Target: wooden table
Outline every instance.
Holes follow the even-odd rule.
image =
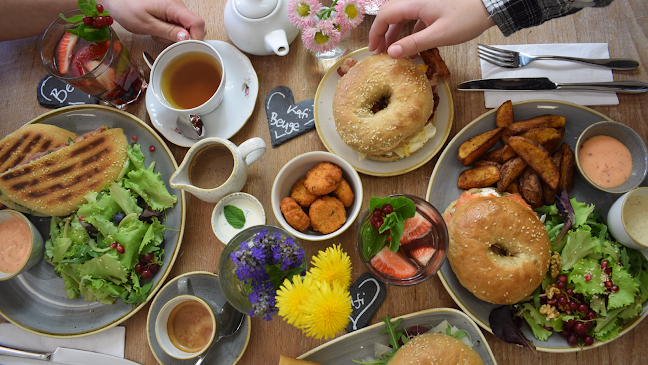
[[[483,93],[458,92],[456,87],[460,82],[481,77],[476,43],[497,44],[569,43],[608,42],[611,57],[625,57],[639,59],[642,65],[638,70],[614,73],[615,80],[631,80],[648,82],[648,7],[645,0],[618,0],[605,9],[587,9],[573,16],[554,20],[539,27],[523,30],[506,39],[496,27],[491,29],[475,40],[461,45],[441,48],[441,52],[452,74],[449,82],[454,102],[455,119],[450,138],[473,119],[485,112]],[[46,74],[39,57],[39,36],[0,43],[0,138],[8,134],[30,120],[48,111],[36,101],[36,84]],[[249,56],[259,76],[259,99],[248,124],[230,140],[237,144],[259,135],[270,147],[270,138],[263,102],[268,92],[281,84],[293,89],[296,101],[313,98],[326,68],[307,52],[299,38],[291,44],[288,56]],[[648,351],[644,336],[648,336],[648,321],[644,321],[633,330],[611,344],[580,353],[559,354],[541,353],[536,357],[529,351],[503,342],[488,332],[486,336],[499,364],[640,364],[648,361]],[[187,193],[187,224],[180,254],[167,280],[180,274],[198,270],[217,272],[218,259],[224,246],[213,234],[210,225],[210,217],[214,204],[203,202]],[[240,364],[277,364],[280,354],[297,356],[325,342],[309,338],[279,318],[269,322],[253,318],[251,339]],[[278,170],[293,157],[312,150],[325,150],[316,131],[311,131],[275,149],[269,148],[262,161],[251,166],[247,183],[243,190],[259,198],[266,208],[268,224],[278,224],[270,208],[270,188]],[[438,279],[434,277],[418,286],[402,288],[389,286],[387,299],[373,319],[372,324],[385,316],[395,317],[425,309],[439,307],[457,307]],[[361,175],[364,188],[364,207],[371,196],[383,196],[394,193],[406,193],[424,197],[437,157],[416,171],[399,176],[384,178]],[[619,95],[620,105],[592,108],[615,120],[631,126],[648,142],[648,95]],[[145,326],[149,305],[145,305],[135,316],[121,324],[126,327],[126,357],[141,364],[152,364],[156,362],[146,340]],[[229,40],[223,24],[224,1],[184,0],[187,5],[205,18],[207,25],[207,39]],[[355,251],[357,223],[338,238],[323,242],[303,242],[308,256],[335,243],[341,243],[352,259],[354,280],[366,271]],[[133,35],[119,28],[120,37],[143,67],[142,50],[157,55],[165,47],[145,36]],[[369,16],[350,36],[350,50],[366,47],[373,17]],[[150,123],[143,103],[129,110],[133,114]],[[169,144],[178,163],[182,160],[188,149]]]

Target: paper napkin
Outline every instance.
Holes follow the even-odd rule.
[[[548,77],[552,82],[563,83],[592,82],[604,82],[613,81],[612,70],[576,62],[537,60],[522,68],[516,69],[509,69],[496,66],[480,59],[482,79],[497,78]],[[513,92],[491,91],[484,91],[486,108],[496,108],[509,99],[513,102],[536,99],[545,99],[566,101],[586,106],[597,105],[616,105],[620,103],[615,92],[582,91],[567,90],[569,91],[519,91]],[[495,47],[522,52],[532,55],[555,55],[585,58],[609,58],[608,43],[577,43],[575,44],[540,44],[518,45],[492,45]]]
[[[0,345],[8,347],[34,351],[37,352],[53,352],[59,347],[65,347],[102,353],[123,358],[125,347],[125,327],[119,326],[109,329],[93,335],[69,339],[60,339],[41,336],[26,331],[10,323],[0,323]],[[12,365],[35,364],[34,360],[23,359],[12,357],[0,356],[0,364]],[[38,364],[45,364],[39,360]]]

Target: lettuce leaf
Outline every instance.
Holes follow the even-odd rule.
[[[589,253],[596,243],[588,232],[584,230],[579,230],[575,231],[570,231],[566,237],[567,242],[564,247],[561,254],[562,264],[562,270],[565,271],[569,270],[581,259],[585,257]]]
[[[635,301],[635,297],[639,292],[639,285],[629,274],[625,267],[617,265],[613,265],[612,276],[612,281],[620,289],[616,292],[611,292],[608,296],[608,309],[612,309],[626,306],[631,304]]]
[[[135,213],[139,216],[143,212],[143,208],[139,207],[137,204],[137,199],[129,190],[124,188],[117,183],[114,182],[110,185],[109,189],[111,197],[114,199],[124,213],[127,215]]]
[[[548,339],[552,332],[544,328],[545,325],[550,325],[552,321],[546,320],[546,317],[538,312],[535,307],[528,303],[524,303],[522,315],[523,317],[529,325],[534,335],[537,339],[541,341],[545,341]]]
[[[568,280],[575,285],[574,292],[583,294],[589,297],[598,294],[605,294],[605,286],[600,285],[602,284],[601,277],[603,273],[598,260],[586,258],[577,262],[573,267],[573,269],[568,276]]]
[[[148,205],[154,210],[163,210],[172,207],[177,201],[177,197],[169,193],[161,179],[161,174],[153,172],[154,164],[151,164],[148,169],[143,169],[129,172],[124,182],[125,187],[129,188],[134,191],[145,200]]]

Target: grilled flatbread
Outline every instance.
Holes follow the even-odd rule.
[[[29,124],[8,135],[0,141],[0,173],[4,173],[8,170],[28,161],[33,158],[48,151],[60,146],[67,145],[69,141],[77,138],[77,134],[52,125],[42,124]],[[26,213],[37,214],[22,206],[15,203],[4,195],[0,195],[0,202],[9,208]]]
[[[97,192],[103,189],[105,185],[117,179],[127,159],[127,148],[128,142],[121,128],[105,130],[80,137],[70,145],[54,151],[26,164],[20,165],[0,174],[0,191],[2,195],[33,212],[50,216],[66,216],[77,210],[78,206],[86,202],[85,195],[91,192]]]

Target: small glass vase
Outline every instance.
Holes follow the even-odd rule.
[[[248,298],[249,293],[246,290],[246,284],[240,281],[234,271],[236,268],[230,256],[233,252],[237,251],[243,242],[252,242],[253,238],[261,231],[266,230],[270,233],[279,233],[282,239],[292,238],[295,244],[299,249],[304,250],[297,238],[286,231],[278,227],[269,225],[254,226],[242,231],[232,238],[223,251],[220,258],[219,269],[219,282],[224,295],[229,303],[236,309],[242,313],[253,316],[252,309],[252,305]],[[305,255],[302,264],[303,270],[308,271],[308,261]]]
[[[330,50],[325,52],[315,52],[311,51],[311,54],[315,57],[321,60],[329,60],[336,59],[340,57],[347,51],[348,47],[348,42],[346,38],[339,42],[337,46]]]

